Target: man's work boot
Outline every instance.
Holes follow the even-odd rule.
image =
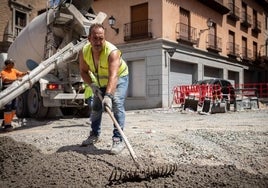
[[[123,151],[125,147],[125,143],[124,142],[119,139],[121,138],[113,138],[113,143],[112,148],[110,152],[111,152],[111,154],[115,155],[119,154]]]
[[[13,130],[13,126],[9,124],[4,126],[4,130],[7,132],[9,132]]]
[[[12,124],[11,126],[12,118],[12,112],[4,112],[4,118],[2,126],[3,124],[4,126],[4,130],[7,131],[12,131],[13,129]]]
[[[95,135],[91,130],[90,135],[87,139],[82,142],[81,146],[86,147],[84,146],[92,145],[98,142],[100,142],[100,137],[96,135]]]

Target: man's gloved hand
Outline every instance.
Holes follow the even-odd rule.
[[[90,86],[95,96],[98,96],[98,92],[100,94],[102,94],[101,90],[100,89],[95,83],[91,83]]]
[[[110,94],[105,94],[104,99],[103,97],[102,103],[104,111],[106,111],[106,108],[104,107],[108,107],[111,111],[112,107],[112,100],[113,96]]]

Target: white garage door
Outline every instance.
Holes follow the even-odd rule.
[[[171,61],[170,72],[170,84],[171,90],[174,86],[181,85],[189,85],[193,83],[194,74],[195,70],[195,65],[187,63],[174,61]]]
[[[181,62],[175,61],[171,61],[170,66],[170,71],[169,92],[169,101],[173,101],[173,89],[175,86],[184,85],[190,85],[193,83],[194,79],[194,72],[196,72],[197,66],[193,64]]]
[[[129,72],[129,82],[128,93],[128,97],[142,97],[146,96],[146,75],[145,60],[138,60],[134,61],[128,62]]]

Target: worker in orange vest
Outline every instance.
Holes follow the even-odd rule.
[[[2,85],[2,89],[5,89],[10,86],[13,82],[17,80],[21,80],[21,77],[29,73],[27,72],[22,72],[14,68],[14,60],[10,59],[7,59],[5,62],[5,68],[1,71]],[[4,108],[4,121],[2,125],[4,126],[4,130],[6,131],[10,131],[13,130],[13,126],[11,124],[16,112],[16,99],[13,99],[13,100],[6,104]]]

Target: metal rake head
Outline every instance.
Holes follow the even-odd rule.
[[[168,164],[170,165],[166,165],[155,167],[149,167],[146,169],[137,169],[129,171],[124,171],[120,169],[117,168],[113,169],[113,170],[109,178],[109,182],[120,182],[135,181],[139,181],[149,179],[155,179],[159,177],[166,177],[172,175],[177,171],[178,167],[178,165],[176,164]]]

